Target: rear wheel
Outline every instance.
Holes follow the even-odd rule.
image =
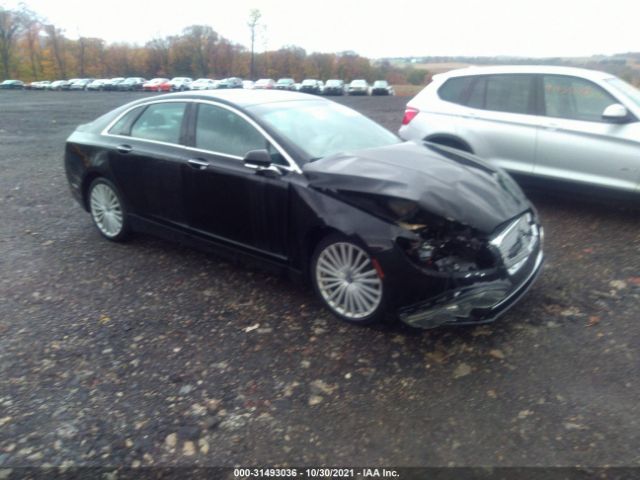
[[[127,236],[129,232],[129,227],[124,206],[117,188],[111,182],[104,178],[97,178],[90,185],[88,194],[89,206],[90,212],[95,225],[103,236],[112,241],[123,241]]]
[[[383,282],[378,273],[369,254],[360,246],[340,235],[330,235],[321,241],[317,247],[312,259],[311,270],[313,285],[318,295],[328,309],[336,316],[342,320],[357,324],[368,324],[381,320],[384,316],[384,291]]]

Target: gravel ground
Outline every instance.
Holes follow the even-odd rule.
[[[385,465],[406,466],[489,465],[502,466],[599,465],[640,466],[640,235],[638,210],[629,208],[630,202],[586,201],[569,196],[531,193],[546,228],[547,267],[526,298],[493,325],[474,328],[444,328],[423,333],[395,324],[362,329],[340,323],[325,312],[309,290],[281,278],[140,234],[125,244],[113,244],[100,238],[88,215],[70,197],[62,165],[63,142],[75,126],[141,95],[108,93],[0,92],[0,469],[28,465]],[[347,98],[338,100],[396,130],[407,98]]]

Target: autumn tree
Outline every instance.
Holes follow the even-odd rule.
[[[258,55],[253,48],[263,26],[260,10],[251,10],[248,25],[251,31],[251,50],[220,35],[208,25],[190,25],[177,35],[153,39],[142,46],[120,43],[107,44],[103,39],[82,36],[77,39],[68,39],[62,30],[51,24],[26,7],[22,6],[15,11],[0,7],[0,69],[5,78],[15,75],[33,79],[59,79],[71,77],[142,76],[147,77],[181,75],[196,77],[222,78],[232,76],[255,79],[258,75],[272,78],[291,77],[299,81],[308,78],[320,79],[341,78],[348,81],[361,77],[370,81],[383,78],[395,84],[408,81],[420,84],[429,80],[429,75],[411,68],[399,68],[384,60],[372,66],[369,60],[352,51],[337,53],[308,53],[299,46],[287,45],[275,50],[264,49]]]
[[[145,45],[148,52],[146,70],[149,77],[161,75],[164,76],[168,75],[169,69],[169,54],[171,43],[171,39],[167,37],[163,38],[157,38],[152,40]]]
[[[105,44],[104,40],[97,38],[80,37],[75,43],[76,59],[78,76],[82,78],[87,77],[93,77],[104,76],[108,73],[104,63],[105,57]]]
[[[203,25],[194,25],[184,29],[182,35],[187,52],[186,55],[189,57],[192,64],[191,69],[196,76],[208,77],[211,71],[215,70],[215,66],[211,62],[219,37],[217,33],[209,26]]]
[[[271,69],[275,72],[274,76],[279,77],[286,76],[290,76],[296,79],[302,79],[305,74],[305,60],[307,56],[306,52],[303,48],[293,45],[287,45],[276,51],[272,52],[271,61]]]
[[[12,58],[17,38],[24,26],[23,20],[17,11],[6,9],[0,6],[0,61],[2,65],[2,69],[4,78],[10,77],[11,71],[11,66]]]

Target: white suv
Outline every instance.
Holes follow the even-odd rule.
[[[505,66],[501,67],[471,67],[435,76],[432,82],[408,103],[399,133],[402,138],[409,140],[425,140],[472,152],[490,162],[515,174],[581,183],[631,192],[640,192],[640,91],[617,77],[603,72],[565,67],[531,66]]]

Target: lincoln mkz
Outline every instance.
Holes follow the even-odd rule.
[[[341,320],[364,325],[392,315],[415,327],[429,328],[444,324],[477,324],[495,319],[523,295],[541,270],[543,233],[535,210],[509,175],[466,152],[430,143],[405,142],[368,118],[336,102],[310,95],[286,91],[225,90],[178,93],[134,101],[77,128],[66,142],[65,167],[72,194],[90,214],[99,232],[110,241],[124,240],[131,231],[145,231],[193,244],[254,257],[309,281],[326,307]]]

